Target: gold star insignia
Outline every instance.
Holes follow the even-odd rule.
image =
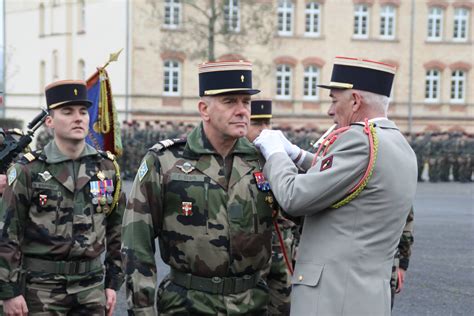
[[[242,83],[243,83],[245,78],[244,75],[241,75],[241,79],[240,77]]]
[[[78,94],[78,93],[77,89],[74,89],[74,95],[77,96]]]

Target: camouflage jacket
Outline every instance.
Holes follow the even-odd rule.
[[[266,200],[271,193],[259,191],[253,173],[261,171],[260,157],[254,147],[244,138],[238,139],[228,159],[223,160],[206,138],[201,124],[191,132],[187,139],[174,144],[169,141],[163,141],[154,146],[145,156],[137,173],[124,215],[122,252],[126,276],[127,299],[131,310],[136,313],[153,314],[152,310],[155,303],[155,292],[157,275],[154,253],[154,238],[159,237],[161,255],[164,262],[177,270],[203,277],[241,276],[260,272],[268,266],[271,253],[272,225],[272,212]],[[250,302],[237,302],[237,304],[259,304]],[[206,293],[201,294],[202,301]]]
[[[407,271],[409,265],[409,261],[411,256],[411,249],[414,242],[413,229],[414,213],[413,206],[408,215],[406,223],[403,230],[402,236],[401,236],[397,251],[400,262],[399,267]]]
[[[88,144],[79,158],[74,161],[63,155],[52,140],[45,148],[44,151],[26,155],[8,170],[8,184],[3,199],[3,230],[0,237],[0,292],[4,293],[3,298],[13,297],[22,293],[17,281],[22,267],[22,256],[53,261],[85,261],[97,258],[106,248],[105,267],[105,287],[119,289],[123,279],[120,252],[121,223],[125,204],[125,195],[117,189],[118,171],[112,160],[113,156],[98,152]],[[98,208],[102,201],[94,203],[92,187],[106,179],[110,190],[102,195],[104,205]],[[110,210],[113,200],[119,203]]]

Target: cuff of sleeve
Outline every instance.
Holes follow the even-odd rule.
[[[139,307],[141,308],[136,308],[128,309],[128,315],[131,316],[152,316],[157,315],[157,314],[154,307]]]
[[[409,263],[409,259],[403,258],[401,260],[400,258],[399,267],[402,269],[406,271],[408,269]]]
[[[110,276],[106,276],[105,281],[105,288],[109,288],[115,290],[115,291],[119,291],[124,281],[123,277],[116,276],[112,277]]]
[[[5,300],[18,296],[22,294],[22,292],[20,288],[17,284],[11,283],[0,283],[0,300]]]

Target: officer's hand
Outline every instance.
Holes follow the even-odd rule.
[[[3,174],[0,174],[0,195],[2,195],[6,187],[7,183],[7,176]]]
[[[24,316],[28,315],[28,310],[26,302],[23,296],[21,295],[20,295],[13,298],[6,300],[4,300],[3,305],[3,311],[6,316]]]
[[[270,156],[278,152],[286,153],[283,143],[280,136],[281,131],[275,130],[270,130],[264,129],[260,134],[254,141],[255,146],[259,149],[267,161]]]
[[[105,289],[106,300],[106,304],[107,316],[112,316],[116,303],[116,291],[112,289],[108,288]]]
[[[286,152],[291,159],[294,160],[300,155],[300,153],[301,149],[297,146],[291,143],[280,130],[278,130],[280,138],[282,142]]]
[[[402,289],[404,284],[405,275],[406,271],[405,270],[401,268],[397,268],[398,278],[398,285],[396,290],[396,294],[397,293],[401,292]]]

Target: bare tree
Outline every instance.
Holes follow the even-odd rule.
[[[147,10],[148,15],[162,30],[159,37],[154,40],[160,43],[154,43],[160,52],[169,50],[184,52],[191,59],[196,59],[214,61],[217,55],[230,54],[243,54],[246,48],[256,45],[262,45],[270,47],[273,43],[274,27],[274,9],[271,1],[231,0],[181,0],[182,18],[177,29],[169,30],[163,27],[165,0],[147,0],[147,7],[143,10]]]

